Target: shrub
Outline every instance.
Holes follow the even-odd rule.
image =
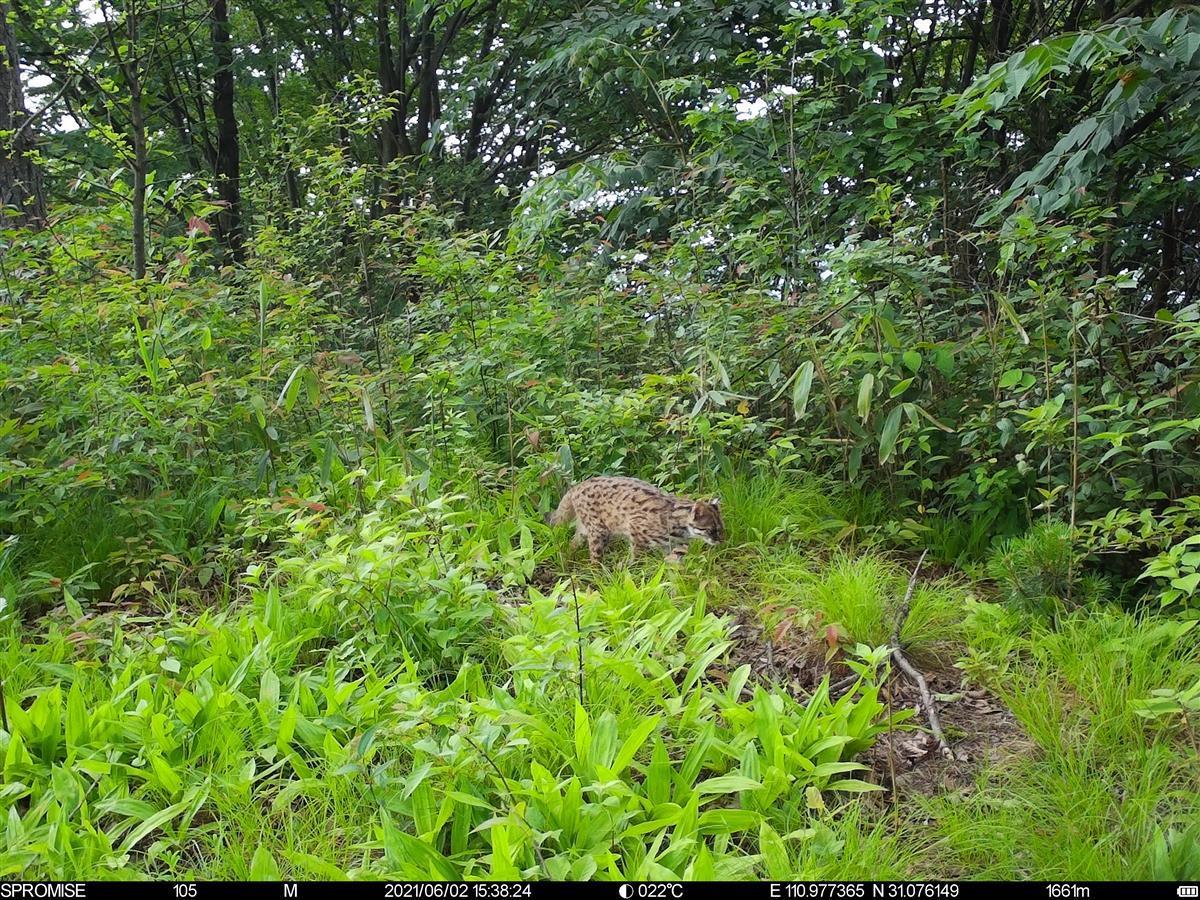
[[[1082,571],[1081,561],[1076,554],[1069,526],[1055,519],[1037,523],[1026,535],[1003,540],[995,547],[988,561],[988,573],[1000,586],[1006,601],[1026,610],[1050,614],[1061,605],[1076,607],[1088,605],[1106,598],[1109,588],[1107,580],[1100,576]]]

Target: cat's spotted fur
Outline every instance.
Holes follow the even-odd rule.
[[[690,540],[698,539],[713,545],[724,540],[725,532],[718,501],[698,501],[671,495],[651,484],[634,478],[603,476],[589,479],[569,489],[548,521],[553,525],[575,522],[574,547],[586,541],[592,561],[599,561],[612,537],[622,537],[629,541],[631,559],[637,552],[654,547],[661,550],[669,557],[679,558]]]

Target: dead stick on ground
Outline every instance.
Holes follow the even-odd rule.
[[[907,618],[915,588],[918,575],[928,550],[926,549],[919,559],[910,577],[905,595],[898,614],[892,638],[892,656],[898,666],[917,686],[933,734],[938,743],[942,754],[953,759],[953,753],[943,733],[930,690],[924,677],[903,654],[900,643],[900,633]]]
[[[764,643],[766,658],[766,663],[768,670],[774,677],[778,678],[779,674],[776,668],[773,649],[773,644],[770,638],[767,638]]]
[[[831,684],[829,688],[829,695],[832,697],[845,689],[850,687],[862,677],[857,673],[853,673]]]

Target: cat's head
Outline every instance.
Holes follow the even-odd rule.
[[[715,498],[711,500],[700,500],[694,501],[688,523],[689,536],[702,540],[709,544],[717,544],[725,541],[725,528],[720,511],[719,500]]]

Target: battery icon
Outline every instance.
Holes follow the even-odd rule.
[[[1181,898],[1195,898],[1200,897],[1200,886],[1194,885],[1179,885],[1177,888],[1177,896]]]

